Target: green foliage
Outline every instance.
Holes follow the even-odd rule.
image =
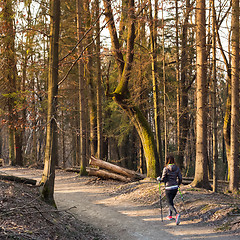
[[[105,132],[109,137],[113,137],[117,139],[119,147],[122,143],[123,143],[126,138],[126,137],[130,135],[133,129],[133,125],[131,124],[129,119],[123,111],[118,105],[117,103],[111,100],[106,102],[107,103],[104,109],[106,115],[104,128]]]

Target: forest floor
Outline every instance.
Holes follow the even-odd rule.
[[[240,196],[221,193],[215,193],[201,189],[193,188],[189,185],[182,185],[181,190],[184,199],[184,203],[178,193],[175,199],[175,204],[181,215],[181,224],[177,227],[174,221],[165,220],[168,210],[164,193],[162,198],[164,220],[162,223],[159,205],[159,189],[156,181],[147,179],[139,182],[125,183],[108,180],[101,180],[95,177],[78,177],[77,174],[56,170],[55,198],[58,209],[52,208],[39,199],[37,187],[1,180],[0,185],[0,239],[83,239],[101,239],[105,240],[118,239],[129,240],[133,239],[140,240],[162,239],[166,240],[177,239],[229,239],[234,240],[240,238]],[[0,173],[31,178],[39,181],[43,170],[9,167],[1,167]]]

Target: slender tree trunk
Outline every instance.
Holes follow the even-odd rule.
[[[197,99],[196,122],[196,132],[197,136],[196,141],[196,157],[195,176],[192,185],[196,187],[202,187],[207,189],[211,189],[208,179],[207,156],[207,126],[206,109],[207,105],[206,72],[206,32],[205,25],[206,27],[205,10],[205,0],[197,0],[196,9],[196,38],[197,60],[197,82],[196,95]]]
[[[178,163],[180,163],[179,157],[180,153],[180,73],[179,54],[179,18],[178,1],[179,0],[175,0],[176,20],[176,73],[177,91],[177,137],[178,155],[177,162],[178,166],[182,165]]]
[[[188,60],[188,48],[187,44],[188,38],[187,32],[188,28],[188,23],[190,11],[190,4],[189,0],[187,0],[186,3],[186,10],[184,18],[184,22],[182,28],[182,41],[181,62],[181,78],[179,82],[179,106],[179,136],[178,155],[177,162],[181,170],[183,168],[184,154],[185,146],[186,148],[187,137],[189,129],[189,125],[188,98],[187,77],[187,76]]]
[[[23,134],[22,129],[19,128],[19,129],[15,131],[15,139],[16,155],[16,165],[21,166],[23,166],[22,146]]]
[[[228,178],[229,180],[229,175],[230,155],[230,136],[231,116],[231,84],[230,86],[231,78],[231,67],[229,62],[228,61],[222,46],[219,33],[219,25],[218,27],[216,23],[216,35],[217,40],[223,59],[226,66],[227,72],[227,98],[225,108],[225,112],[223,128],[224,143],[226,151],[227,160],[228,164]],[[214,13],[213,12],[214,21],[216,22],[216,14],[215,9],[213,9]],[[230,33],[229,36],[231,35]],[[229,45],[230,47],[230,42]],[[230,50],[229,53],[230,55]]]
[[[60,0],[50,0],[50,36],[49,61],[48,84],[48,105],[47,122],[46,145],[45,150],[44,169],[42,177],[40,184],[40,193],[43,200],[50,204],[55,206],[54,195],[55,166],[56,161],[57,143],[56,139],[57,123],[57,105],[58,83],[58,49],[59,35],[60,13]]]
[[[144,83],[144,66],[141,64],[144,58],[141,54],[139,57],[138,63],[140,66],[139,72],[139,76],[140,82],[139,80],[140,96],[140,101],[139,99],[140,105],[140,109],[147,109],[146,104],[144,101],[145,98],[148,98],[148,91],[146,90],[146,86]],[[136,41],[139,40],[140,44],[146,48],[147,48],[146,35],[146,24],[144,21],[138,20],[138,33],[136,37]],[[147,172],[146,165],[146,161],[144,155],[143,147],[141,141],[141,140],[138,136],[138,142],[137,147],[139,150],[139,159],[138,168],[142,174]],[[147,10],[143,10],[140,16],[140,19],[145,17]],[[142,110],[143,113],[146,118],[147,115],[146,110]],[[139,0],[138,4],[142,5],[144,0]],[[138,133],[136,132],[135,136]]]
[[[14,130],[10,125],[9,130],[9,134],[8,132],[9,136],[9,165],[14,165],[12,166],[16,165],[15,154],[15,143],[14,138],[15,140],[15,134]]]
[[[121,18],[119,26],[119,41],[122,48],[124,41],[124,35],[126,34],[127,30],[126,26],[127,22],[127,12],[128,4],[128,0],[121,0],[121,11],[122,9],[121,14]]]
[[[217,127],[216,100],[216,85],[217,81],[216,74],[216,31],[217,31],[215,18],[216,20],[215,11],[215,5],[214,0],[212,0],[211,4],[212,6],[212,56],[212,69],[212,111],[213,131],[213,192],[217,192],[218,185],[217,187],[218,173],[218,148],[217,131]]]
[[[96,151],[96,133],[97,135],[96,128],[96,113],[97,115],[96,108],[96,97],[95,92],[96,94],[96,89],[95,85],[96,85],[93,80],[93,55],[92,57],[93,51],[92,46],[89,46],[86,50],[86,56],[87,62],[85,66],[86,71],[85,72],[86,79],[87,79],[89,95],[88,99],[89,113],[89,124],[90,122],[89,129],[89,138],[85,138],[90,140],[90,155],[95,155]],[[84,0],[83,9],[84,15],[83,13],[85,25],[84,23],[84,29],[89,29],[91,26],[91,20],[90,9],[89,4],[90,4],[88,0]],[[92,32],[93,31],[89,32],[87,38],[87,43],[85,44],[89,45],[92,41]]]
[[[17,123],[17,117],[15,113],[14,114],[15,108],[15,100],[12,94],[16,92],[16,83],[17,73],[16,69],[15,48],[15,35],[13,22],[14,18],[13,5],[12,0],[4,0],[2,4],[2,10],[1,14],[3,34],[5,35],[2,48],[3,48],[2,54],[3,54],[2,58],[4,59],[3,73],[4,79],[7,84],[7,89],[8,98],[7,100],[9,120],[9,165],[16,165],[16,159],[15,130],[15,126]]]
[[[160,113],[159,108],[159,101],[157,80],[156,67],[156,27],[157,16],[155,16],[156,18],[153,19],[152,14],[152,4],[151,0],[149,0],[149,4],[150,28],[150,35],[151,51],[152,65],[151,63],[152,69],[152,75],[153,93],[154,113],[155,138],[156,142],[157,154],[158,158],[157,161],[159,164],[158,163],[156,167],[158,171],[158,173],[156,174],[160,175],[161,170],[163,167],[162,151],[161,140],[160,122],[160,118],[159,113]],[[155,5],[157,2],[156,0]],[[154,7],[157,8],[157,6]]]
[[[100,159],[102,159],[102,143],[103,139],[102,120],[102,94],[101,75],[101,67],[100,48],[100,35],[97,36],[96,42],[97,66],[97,157]],[[99,0],[96,0],[96,17],[100,16],[99,15]],[[100,31],[100,21],[98,21],[96,25],[96,33],[97,35]]]
[[[239,109],[239,0],[232,0],[232,53],[231,60],[232,58],[231,71],[232,76],[231,79],[231,128],[230,147],[231,147],[230,154],[230,165],[229,167],[230,171],[229,190],[233,192],[237,192],[239,183],[239,171],[238,167],[239,163]]]
[[[87,130],[86,121],[86,98],[85,94],[84,73],[84,68],[83,64],[82,59],[80,59],[78,67],[79,75],[79,101],[80,121],[80,140],[79,138],[80,144],[80,164],[81,170],[80,174],[82,175],[86,175],[87,174],[86,170],[87,160],[86,156],[87,152],[86,147],[86,135],[87,133],[86,128]],[[82,19],[81,20],[83,10],[82,8],[83,4],[82,0],[78,0],[76,1],[77,13],[77,28],[78,40],[80,40],[83,34]],[[82,48],[82,44],[79,44],[79,54],[81,54]]]
[[[230,149],[231,151],[230,144],[230,138],[231,120],[231,87],[229,82],[227,85],[227,97],[225,109],[225,114],[224,119],[223,130],[224,140],[226,151],[227,160],[228,166],[228,179],[229,181],[229,176],[230,168],[229,170],[230,162]],[[231,77],[227,80],[231,81]]]
[[[65,139],[65,129],[64,124],[65,126],[64,121],[64,113],[62,109],[61,120],[62,130],[61,134],[62,140],[62,166],[64,170],[66,167],[66,154]]]
[[[164,96],[163,95],[164,103],[164,141],[165,145],[164,149],[165,151],[164,160],[166,161],[168,153],[168,139],[167,137],[168,133],[167,115],[167,108],[166,83],[165,63],[165,40],[164,23],[164,14],[163,16],[164,10],[164,1],[162,1],[162,53],[163,59],[162,63],[163,73],[163,80],[164,88],[163,92]]]

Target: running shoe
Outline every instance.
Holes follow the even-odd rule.
[[[176,217],[176,225],[179,225],[180,221],[180,214],[177,214]]]

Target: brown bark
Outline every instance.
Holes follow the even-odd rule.
[[[4,80],[7,84],[7,100],[9,120],[9,164],[16,165],[16,150],[15,139],[15,128],[17,121],[17,116],[15,107],[15,98],[12,93],[16,93],[17,89],[16,83],[17,83],[16,55],[15,48],[15,42],[14,19],[13,4],[12,0],[4,0],[2,4],[2,10],[1,14],[3,34],[5,37],[1,46],[2,50],[2,57],[4,60],[4,65],[2,69],[3,71]]]
[[[157,167],[159,176],[163,167],[164,163],[162,155],[161,133],[160,126],[160,119],[159,112],[160,114],[159,105],[159,94],[157,80],[156,56],[156,43],[157,45],[156,38],[157,40],[156,31],[157,33],[156,26],[157,18],[156,13],[153,20],[152,13],[152,4],[151,0],[149,0],[149,4],[150,28],[150,37],[151,51],[152,65],[151,63],[152,69],[152,75],[153,93],[154,113],[154,117],[155,135],[157,154],[158,158],[156,159],[158,164]],[[157,9],[157,1],[155,1],[155,9]]]
[[[81,174],[84,175],[86,174],[86,170],[87,160],[86,156],[87,152],[87,140],[86,142],[87,131],[86,118],[87,120],[86,111],[87,106],[86,100],[84,74],[84,70],[83,61],[81,58],[78,65],[79,81],[79,102],[80,122],[80,135],[79,139],[80,143],[80,163],[82,171]],[[79,41],[82,37],[83,26],[82,25],[82,15],[83,11],[82,6],[83,2],[81,0],[77,0],[76,2],[77,12],[77,29],[78,39]],[[82,43],[80,43],[79,46],[79,54],[81,54],[82,50]]]
[[[97,115],[96,108],[96,100],[95,102],[96,96],[96,85],[93,80],[93,55],[92,57],[93,51],[92,44],[91,44],[93,36],[92,31],[88,33],[86,41],[87,46],[89,46],[85,51],[86,58],[85,71],[85,78],[87,81],[88,87],[87,100],[88,98],[89,119],[89,137],[85,138],[90,140],[89,145],[90,155],[95,155],[96,151],[96,133],[97,135],[96,128],[96,113]],[[92,24],[92,21],[90,13],[90,5],[89,7],[90,2],[88,0],[84,0],[83,3],[83,19],[84,25],[83,27],[85,32],[85,29],[90,29]]]
[[[111,5],[111,1],[109,0],[104,0],[105,14],[107,21],[108,22],[109,22],[108,26],[110,34],[112,45],[114,46],[113,53],[116,59],[118,67],[118,71],[120,77],[121,76],[124,68],[124,62],[122,53],[120,50],[120,45],[116,29],[115,24],[112,13]]]
[[[197,82],[196,95],[197,99],[196,122],[196,135],[197,133],[196,142],[196,155],[195,176],[192,185],[196,187],[202,187],[207,189],[211,189],[208,179],[207,158],[207,118],[206,112],[207,114],[206,108],[207,104],[206,99],[207,101],[206,76],[206,31],[205,27],[206,23],[205,14],[205,0],[197,0],[196,11],[196,38],[197,60]]]
[[[217,123],[216,104],[216,85],[217,81],[216,74],[216,33],[217,30],[216,25],[215,7],[214,0],[211,1],[212,7],[212,55],[213,60],[212,58],[213,65],[212,72],[213,72],[212,77],[212,111],[213,131],[213,191],[217,193],[218,187],[218,149],[217,144],[218,146],[217,131]]]
[[[53,197],[54,191],[55,169],[55,165],[57,148],[56,143],[57,143],[56,138],[57,126],[56,122],[57,114],[57,104],[58,82],[58,49],[59,35],[60,13],[60,0],[51,0],[50,5],[50,37],[49,61],[48,84],[48,102],[47,125],[47,131],[45,151],[44,168],[43,174],[40,183],[40,193],[43,200],[50,204],[55,206],[54,195]]]
[[[106,179],[112,179],[125,182],[129,182],[132,180],[128,178],[117,174],[115,173],[111,173],[107,171],[98,169],[91,168],[87,168],[88,175],[91,176],[95,176]]]
[[[166,161],[168,153],[168,131],[167,114],[167,101],[166,84],[166,79],[165,62],[165,39],[164,22],[164,1],[162,1],[162,63],[163,85],[163,99],[164,123],[164,160]]]
[[[183,168],[184,154],[185,146],[186,148],[187,137],[189,129],[189,125],[188,98],[188,86],[187,82],[188,54],[188,49],[187,44],[188,38],[187,34],[188,28],[188,23],[190,11],[190,4],[189,0],[187,0],[186,3],[186,10],[184,18],[184,22],[182,28],[182,44],[181,49],[182,47],[181,56],[181,77],[179,83],[179,116],[178,120],[179,122],[178,143],[179,141],[178,148],[178,156],[177,160],[178,166],[179,166],[181,170]]]
[[[220,23],[217,23],[216,17],[216,13],[214,7],[213,9],[213,17],[216,24],[216,36],[219,47],[225,64],[227,72],[227,97],[225,109],[225,113],[224,120],[223,129],[224,141],[226,150],[226,154],[228,163],[228,167],[230,164],[230,134],[231,116],[231,84],[230,86],[231,78],[231,68],[224,51],[222,45],[220,38],[219,31],[220,24],[224,19],[227,16],[225,15]],[[227,10],[226,15],[228,12]]]
[[[230,175],[229,184],[229,190],[233,192],[237,192],[239,183],[239,171],[238,167],[239,163],[239,109],[239,0],[232,0],[232,55],[231,60],[232,58],[231,71],[231,121],[230,148],[231,146],[230,155],[230,162],[229,171]]]
[[[99,34],[96,40],[96,47],[97,61],[96,59],[97,65],[97,157],[101,159],[103,154],[103,143],[102,145],[103,140],[102,113],[102,95],[101,76],[101,67],[100,48],[100,36]],[[99,16],[99,0],[96,0],[96,16]],[[98,21],[96,25],[96,33],[97,35],[100,31],[100,22]]]

